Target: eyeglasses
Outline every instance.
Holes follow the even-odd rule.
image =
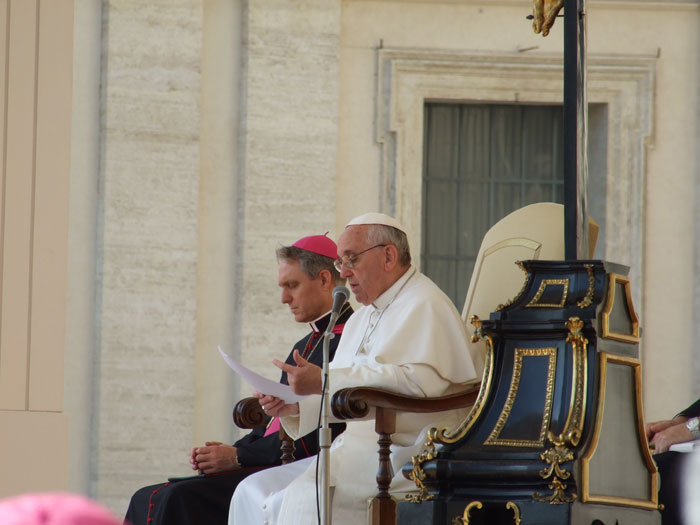
[[[378,247],[383,247],[387,244],[378,244],[360,252],[356,254],[352,254],[344,256],[339,258],[334,261],[334,266],[338,272],[342,272],[342,267],[344,266],[348,269],[354,269],[355,266],[360,255],[368,251]]]

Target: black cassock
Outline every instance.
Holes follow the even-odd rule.
[[[213,525],[227,523],[229,507],[233,493],[239,482],[249,475],[260,470],[281,464],[281,442],[277,432],[264,436],[267,424],[252,431],[234,444],[241,469],[233,471],[203,476],[197,476],[141,488],[132,496],[124,521],[133,525]],[[323,335],[330,319],[330,314],[311,324],[313,331],[296,343],[285,362],[295,365],[292,350],[296,349],[312,363],[322,367],[323,355]],[[318,452],[317,430],[295,441],[295,461],[314,455]],[[333,330],[336,334],[330,341],[329,349],[331,359],[338,345],[343,326],[352,313],[352,308],[347,303]],[[345,424],[332,424],[333,439],[344,430]],[[286,373],[282,373],[281,382],[286,384]]]
[[[653,456],[658,468],[660,477],[659,496],[659,501],[664,507],[661,512],[662,520],[662,525],[682,525],[681,510],[682,501],[680,497],[683,489],[683,473],[689,454],[675,451],[667,451]],[[700,399],[678,414],[687,418],[700,417]]]

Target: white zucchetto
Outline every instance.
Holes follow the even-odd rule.
[[[369,212],[354,218],[346,226],[346,228],[355,225],[383,225],[392,227],[404,233],[406,233],[405,229],[398,220],[385,214],[376,212]]]

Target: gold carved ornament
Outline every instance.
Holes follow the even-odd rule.
[[[547,36],[557,17],[564,4],[564,0],[533,0],[533,29],[535,33],[541,33],[543,37]]]
[[[608,277],[608,285],[607,298],[601,314],[602,338],[615,340],[627,343],[639,343],[640,330],[639,325],[639,319],[636,313],[632,299],[631,288],[630,282],[628,277],[613,273],[610,273]],[[627,309],[627,315],[628,319],[631,324],[631,331],[626,333],[616,330],[611,324],[611,316],[616,303],[616,291],[619,284],[622,288],[623,299]]]
[[[455,443],[463,438],[468,432],[481,414],[484,408],[487,395],[490,391],[493,380],[494,370],[494,356],[493,343],[491,338],[483,333],[483,323],[478,316],[474,315],[470,318],[470,322],[475,328],[471,341],[475,343],[482,340],[486,343],[486,353],[484,363],[484,367],[480,389],[476,400],[472,408],[463,422],[453,431],[450,431],[446,426],[439,430],[435,428],[430,429],[428,437],[431,442],[436,442],[442,444],[450,444]]]
[[[551,482],[547,487],[553,491],[552,495],[547,496],[536,493],[533,494],[533,499],[537,501],[546,502],[553,504],[560,504],[572,502],[576,499],[576,494],[567,495],[566,492],[567,485],[561,480],[565,480],[570,477],[570,473],[561,467],[565,463],[574,459],[573,452],[566,446],[567,442],[559,436],[555,436],[552,432],[548,432],[548,439],[554,446],[541,454],[541,457],[549,466],[540,471],[540,476],[544,479],[552,478]]]
[[[433,494],[428,494],[428,491],[423,482],[426,476],[422,468],[422,464],[433,459],[437,456],[437,451],[433,442],[430,440],[423,445],[428,448],[420,454],[412,457],[412,463],[413,467],[412,472],[408,475],[409,479],[413,480],[419,490],[419,494],[410,494],[406,495],[405,499],[413,503],[419,503],[430,500],[435,498]]]
[[[511,299],[507,301],[503,304],[499,304],[496,308],[496,311],[500,311],[506,308],[511,305],[523,294],[527,287],[530,279],[530,274],[521,261],[516,261],[515,263],[526,275],[525,280],[521,288],[517,294]]]
[[[483,445],[494,445],[516,447],[534,447],[538,448],[544,446],[551,415],[551,410],[553,402],[556,371],[557,351],[556,347],[549,347],[545,348],[516,348],[514,357],[512,378],[506,401],[494,427]],[[540,425],[539,437],[533,440],[523,439],[514,439],[502,438],[500,435],[510,416],[519,389],[524,359],[534,357],[546,357],[548,362],[544,405],[541,410],[543,415]]]
[[[566,300],[568,295],[569,283],[569,278],[563,279],[543,279],[540,283],[538,290],[535,295],[526,306],[526,308],[531,308],[535,307],[542,308],[563,308],[566,303]],[[549,286],[562,286],[562,292],[561,297],[558,303],[543,303],[539,302],[542,296]]]
[[[452,522],[452,525],[469,525],[470,521],[470,514],[472,509],[483,509],[483,504],[479,501],[472,501],[466,506],[462,517],[455,517]],[[514,502],[508,501],[506,504],[506,508],[512,510],[514,515],[513,521],[513,525],[521,525],[520,510]]]
[[[627,496],[606,493],[593,493],[591,484],[591,462],[597,451],[600,441],[603,424],[603,417],[596,418],[589,445],[581,458],[581,501],[585,503],[599,503],[641,508],[649,510],[662,509],[658,502],[658,483],[657,468],[649,450],[643,427],[641,361],[637,358],[613,354],[603,351],[598,353],[600,376],[598,384],[597,413],[603,415],[607,396],[611,394],[608,390],[610,365],[615,365],[630,368],[633,377],[634,389],[637,441],[648,475],[648,492],[646,497],[641,494],[636,497],[631,495]]]
[[[429,494],[423,482],[426,476],[422,467],[424,463],[437,457],[436,443],[442,444],[455,443],[464,437],[482,412],[493,378],[494,356],[492,340],[483,333],[483,322],[476,316],[472,316],[470,322],[476,328],[471,342],[485,341],[487,345],[487,350],[480,391],[474,405],[463,423],[459,425],[454,432],[449,432],[448,428],[444,427],[439,430],[434,427],[428,431],[428,440],[425,444],[426,449],[422,453],[412,457],[413,470],[408,477],[413,480],[419,490],[419,494],[405,496],[406,500],[416,503],[433,499],[433,495]]]
[[[554,492],[549,496],[533,493],[533,499],[554,504],[570,503],[576,499],[576,494],[566,495],[567,484],[562,481],[570,478],[570,473],[563,468],[563,464],[574,459],[574,455],[570,448],[578,445],[582,434],[586,402],[587,362],[586,355],[588,340],[582,335],[583,321],[576,317],[570,317],[566,324],[569,331],[566,342],[572,344],[573,360],[572,370],[573,376],[571,398],[568,417],[562,433],[557,436],[548,431],[548,440],[553,446],[542,453],[541,458],[547,463],[548,467],[539,472],[543,479],[553,478],[548,487]]]
[[[593,271],[593,265],[589,264],[584,264],[588,275],[588,285],[587,292],[585,296],[581,301],[577,302],[577,306],[582,309],[591,306],[595,290],[595,279]]]

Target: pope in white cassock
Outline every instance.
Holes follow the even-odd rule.
[[[404,228],[394,218],[378,213],[369,213],[351,220],[338,241],[339,258],[335,263],[358,301],[364,305],[348,320],[329,372],[330,394],[347,387],[377,387],[407,395],[431,397],[447,395],[465,390],[465,384],[476,381],[482,367],[480,356],[470,356],[465,326],[451,301],[436,285],[413,266]],[[229,524],[246,525],[270,523],[307,525],[316,521],[315,457],[254,474],[241,483],[235,491],[229,513]],[[373,420],[349,421],[346,430],[331,445],[331,516],[334,524],[354,524],[365,521],[368,500],[376,493],[377,443]],[[297,394],[312,394],[299,403],[289,405],[274,397],[256,393],[267,415],[282,416],[282,426],[294,439],[318,427],[322,392],[321,369],[296,356],[297,367],[275,361],[276,365],[287,372],[290,386]],[[416,487],[402,476],[401,466],[420,450],[430,427],[456,426],[465,415],[464,410],[434,414],[398,413],[392,447],[392,464],[395,474],[391,490],[409,490]]]

